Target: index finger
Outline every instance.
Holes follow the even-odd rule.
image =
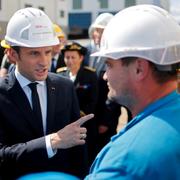
[[[80,126],[84,124],[86,122],[94,117],[94,114],[89,114],[87,115],[82,117],[75,122],[76,124]]]

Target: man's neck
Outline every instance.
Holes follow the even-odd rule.
[[[152,88],[147,89],[149,86],[144,85],[144,88],[139,91],[139,95],[137,92],[136,94],[137,100],[135,105],[133,106],[132,111],[133,117],[137,115],[140,112],[146,107],[157,100],[162,98],[166,96],[172,92],[177,89],[177,85],[176,81],[169,81],[160,85],[161,84],[151,85],[154,87]]]

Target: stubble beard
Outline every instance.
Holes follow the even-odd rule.
[[[110,90],[108,94],[108,99],[110,99],[110,100],[115,102],[128,108],[128,109],[132,109],[135,103],[135,99],[132,93],[130,92],[128,91],[130,90],[124,90],[121,94],[117,95],[119,94],[112,93]]]

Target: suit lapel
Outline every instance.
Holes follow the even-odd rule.
[[[85,67],[81,66],[77,74],[76,78],[74,82],[74,85],[75,87],[79,85],[80,84],[76,84],[80,82],[79,81],[80,77],[82,77],[82,75],[84,68]]]
[[[42,129],[42,125],[37,123],[34,119],[32,110],[30,106],[30,104],[25,93],[24,92],[19,83],[15,77],[14,72],[12,72],[11,74],[10,72],[9,83],[9,90],[8,88],[9,96],[10,96],[12,100],[20,111],[22,115],[22,119],[28,124],[29,128],[32,128],[33,132],[39,136],[41,136],[43,132]]]
[[[47,121],[46,134],[48,134],[54,126],[54,122],[53,121],[55,117],[54,118],[55,114],[56,100],[56,93],[57,89],[56,85],[52,79],[51,80],[50,76],[48,76],[47,81]]]

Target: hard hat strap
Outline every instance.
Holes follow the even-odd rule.
[[[159,65],[155,64],[156,68],[158,69],[156,70],[163,71],[172,72],[176,72],[178,68],[179,70],[180,68],[180,63],[175,63],[177,64],[167,65]]]

